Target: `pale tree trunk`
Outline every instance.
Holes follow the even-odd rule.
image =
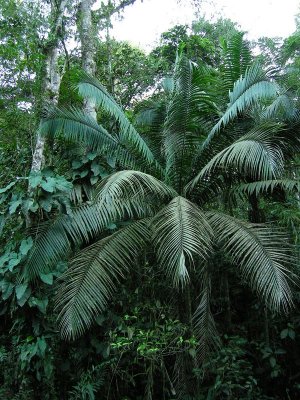
[[[49,38],[43,47],[43,52],[45,56],[45,63],[44,72],[42,78],[42,85],[41,85],[43,96],[42,103],[42,107],[53,106],[57,104],[58,100],[60,84],[61,79],[58,68],[58,45],[60,36],[62,32],[62,24],[64,12],[67,6],[68,0],[61,0],[57,8],[52,2],[51,11],[53,18],[52,27],[49,36]],[[36,172],[41,171],[44,161],[45,137],[38,134],[32,160],[31,172]]]
[[[95,0],[81,0],[80,7],[80,15],[79,28],[81,44],[82,62],[82,68],[89,76],[95,76],[96,68],[95,58],[96,50],[96,39],[98,31],[97,24],[92,24],[92,6],[95,2]],[[105,20],[109,21],[112,16],[113,15],[120,12],[130,5],[134,4],[136,0],[122,0],[117,2],[109,0],[106,5],[102,5],[103,9],[103,13],[98,16],[98,20]],[[95,101],[90,98],[84,100],[84,104],[83,108],[85,112],[93,118],[96,119],[96,108]]]
[[[95,47],[96,33],[95,28],[92,23],[92,12],[91,8],[95,0],[82,0],[81,2],[80,9],[81,13],[80,18],[80,28],[79,26],[80,34],[81,45],[82,63],[82,68],[87,74],[91,76],[95,76],[96,66],[95,61],[95,57],[96,45]],[[96,107],[94,99],[89,98],[84,100],[84,111],[89,115],[96,120]]]

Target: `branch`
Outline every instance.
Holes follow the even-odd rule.
[[[109,19],[110,18],[115,14],[119,12],[129,5],[133,5],[136,1],[137,0],[122,0],[118,6],[114,7],[109,7],[110,3],[105,7],[104,6],[104,11],[100,12],[98,16],[99,20],[105,19]]]

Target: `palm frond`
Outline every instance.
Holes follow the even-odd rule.
[[[84,143],[87,146],[92,150],[97,152],[100,154],[113,154],[116,158],[124,167],[136,167],[136,161],[130,152],[123,147],[117,137],[112,136],[109,132],[96,122],[93,118],[82,111],[74,108],[68,109],[55,107],[46,113],[39,129],[40,133],[45,135],[62,136],[68,140]]]
[[[291,259],[290,250],[286,244],[288,240],[279,232],[274,232],[262,225],[254,225],[220,213],[210,212],[205,213],[215,233],[215,237],[217,241],[231,257],[233,262],[237,265],[241,274],[243,281],[250,285],[272,310],[277,311],[282,309],[286,311],[292,305],[292,295],[288,280],[289,271],[286,265]]]
[[[233,35],[229,41],[223,41],[222,45],[223,53],[222,62],[220,66],[222,77],[222,83],[223,89],[226,94],[231,91],[235,83],[241,76],[245,74],[246,70],[250,67],[252,59],[251,52],[248,43],[243,39],[244,34],[242,32],[238,32]]]
[[[186,187],[187,191],[191,190],[201,179],[205,179],[217,168],[222,168],[225,173],[229,169],[244,175],[249,176],[255,179],[260,178],[265,180],[275,178],[282,172],[283,166],[283,156],[281,148],[276,142],[279,139],[273,140],[274,130],[279,129],[279,125],[270,124],[272,125],[264,125],[256,127],[251,131],[247,135],[243,136],[228,147],[224,149],[213,157],[208,163]]]
[[[193,316],[193,323],[194,331],[195,335],[198,340],[199,344],[197,347],[197,355],[200,362],[203,362],[206,358],[210,351],[215,350],[219,347],[220,341],[217,330],[215,322],[211,310],[210,305],[211,285],[210,274],[206,266],[204,271],[202,283],[202,289],[200,297],[200,301],[198,306]]]
[[[291,119],[296,115],[297,111],[297,109],[294,102],[291,98],[287,93],[281,93],[275,98],[271,104],[264,108],[262,112],[261,113],[261,118],[264,119],[269,119],[277,117],[281,114],[283,119]]]
[[[101,204],[101,202],[110,203],[125,198],[129,199],[135,197],[144,197],[144,198],[150,194],[154,195],[161,199],[166,198],[171,198],[177,195],[176,191],[161,181],[150,175],[139,171],[127,170],[122,170],[111,175],[102,180],[96,188],[95,194],[95,198],[98,203]]]
[[[175,85],[171,99],[168,105],[163,134],[163,145],[166,158],[166,173],[179,193],[184,185],[184,177],[187,171],[190,171],[194,155],[197,148],[201,142],[201,137],[199,134],[199,115],[207,113],[207,110],[215,109],[215,105],[211,99],[210,94],[205,91],[205,88],[200,78],[201,72],[205,73],[204,69],[200,69],[184,56],[178,57],[175,73]]]
[[[69,223],[69,216],[65,215],[60,215],[54,221],[47,222],[35,228],[35,233],[36,235],[33,246],[29,254],[27,262],[24,267],[22,274],[23,279],[30,280],[37,278],[40,274],[48,272],[51,266],[56,263],[56,262],[66,258],[70,253],[72,245],[64,227],[68,220]]]
[[[58,291],[56,298],[57,307],[60,311],[58,317],[60,327],[62,336],[67,339],[74,338],[82,334],[91,324],[96,315],[105,309],[108,301],[116,289],[116,286],[120,278],[124,278],[128,274],[134,259],[144,248],[149,239],[148,220],[141,220],[136,222],[80,251],[71,261],[69,268],[62,278],[63,282]]]
[[[81,110],[73,108],[69,109],[61,108],[53,108],[45,114],[39,129],[40,133],[54,136],[58,136],[61,134],[68,140],[84,143],[94,150],[101,151],[105,149],[109,149],[118,145],[117,139],[111,135],[108,131],[101,126],[97,124],[94,118],[86,114]]]
[[[210,250],[211,229],[205,217],[198,207],[181,196],[175,198],[155,216],[152,223],[153,237],[157,255],[160,263],[176,287],[181,283],[183,285],[189,281],[189,273],[188,269],[193,266],[195,257],[199,256],[204,260]]]
[[[290,192],[300,192],[300,179],[290,179],[284,178],[286,179],[279,179],[259,181],[248,183],[242,184],[235,188],[237,191],[246,193],[250,195],[255,194],[257,195],[261,193],[273,192],[275,189],[279,188],[285,191]]]
[[[232,92],[229,93],[229,103],[227,109],[224,114],[212,129],[207,138],[203,144],[204,148],[208,145],[217,132],[218,133],[222,127],[224,127],[241,113],[256,102],[260,100],[267,100],[276,97],[279,90],[278,85],[274,82],[268,80],[265,73],[262,69],[260,65],[255,63],[245,72],[245,75],[240,78],[234,85]]]
[[[152,153],[146,143],[126,116],[124,112],[111,95],[106,90],[103,85],[94,78],[87,75],[82,75],[81,81],[78,85],[79,93],[83,96],[95,99],[97,105],[102,107],[105,111],[117,121],[119,125],[119,133],[121,142],[132,146],[139,154],[139,155],[149,163],[153,163],[155,161]]]
[[[91,240],[99,236],[99,234],[105,230],[110,223],[121,221],[124,219],[144,218],[153,215],[157,210],[157,205],[147,201],[148,199],[137,195],[130,198],[115,198],[112,202],[108,195],[97,202],[83,205],[74,209],[70,215],[61,214],[50,223],[45,224],[40,231],[38,231],[26,265],[24,266],[23,276],[30,280],[37,278],[40,274],[49,272],[57,262],[68,257],[72,249],[76,248],[84,242],[87,243]]]

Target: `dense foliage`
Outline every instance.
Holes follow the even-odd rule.
[[[190,26],[177,26],[162,34],[160,42],[148,55],[126,43],[109,38],[111,16],[135,1],[112,1],[93,12],[95,76],[83,71],[79,35],[81,2],[67,2],[59,30],[52,28],[63,2],[2,0],[0,4],[0,64],[2,90],[0,97],[0,294],[0,399],[43,399],[122,400],[137,399],[216,399],[298,399],[300,394],[299,353],[300,349],[299,286],[299,133],[300,129],[298,68],[300,43],[298,30],[286,40],[262,38],[256,43],[249,43],[233,22],[221,19],[214,23],[199,19]],[[50,47],[59,53],[56,72],[62,77],[56,103],[43,84]],[[36,134],[46,139],[42,169],[32,170]],[[96,119],[85,109],[87,102],[96,108]],[[101,29],[106,39],[101,41],[95,33]]]

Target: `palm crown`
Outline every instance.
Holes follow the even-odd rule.
[[[120,279],[126,277],[139,254],[152,245],[159,263],[174,286],[186,290],[192,271],[198,270],[203,289],[194,316],[194,325],[201,344],[207,341],[207,332],[213,333],[215,326],[209,304],[212,267],[208,261],[216,248],[222,248],[236,266],[236,270],[273,310],[286,309],[291,303],[291,291],[288,283],[287,252],[281,244],[282,235],[265,227],[240,220],[224,212],[213,211],[209,204],[212,196],[229,188],[223,183],[239,184],[241,193],[252,193],[278,185],[288,186],[288,180],[278,180],[283,173],[284,159],[282,148],[283,122],[270,118],[285,102],[280,103],[280,88],[257,64],[250,64],[250,56],[239,37],[239,42],[233,50],[227,47],[227,57],[220,75],[204,66],[197,66],[183,56],[178,57],[173,77],[165,83],[166,93],[161,104],[157,103],[139,116],[140,124],[147,126],[148,134],[144,140],[119,106],[99,82],[88,76],[83,76],[78,86],[81,95],[94,98],[98,106],[103,108],[116,122],[118,128],[116,133],[109,132],[90,117],[75,109],[55,109],[47,115],[41,128],[41,132],[82,142],[104,156],[116,157],[119,170],[101,181],[89,202],[74,209],[71,215],[62,214],[40,231],[26,267],[26,275],[33,278],[46,271],[63,256],[81,247],[72,259],[58,292],[57,301],[61,331],[65,337],[76,337],[89,327],[95,316],[105,308]],[[110,222],[118,223],[119,228],[112,235],[105,235],[106,228]],[[219,108],[229,91],[229,102],[226,107]],[[260,117],[254,121],[250,114],[256,110]],[[238,61],[233,58],[239,50]],[[92,242],[87,248],[82,245]]]

